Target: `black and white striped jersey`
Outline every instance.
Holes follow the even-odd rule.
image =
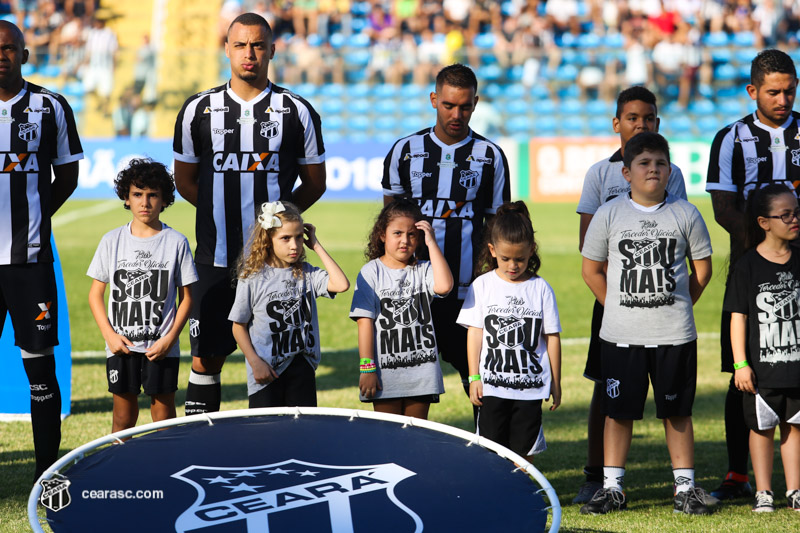
[[[198,199],[196,219],[196,263],[224,267],[233,265],[245,242],[263,202],[290,199],[301,166],[321,163],[325,160],[320,117],[307,101],[287,90],[270,83],[260,95],[248,102],[239,98],[227,84],[194,95],[186,101],[176,120],[173,149],[175,160],[198,165]]]
[[[737,193],[739,206],[744,209],[744,203],[751,191],[771,183],[783,183],[793,190],[797,190],[800,185],[800,131],[798,124],[800,113],[794,112],[782,127],[774,128],[762,123],[754,112],[720,130],[713,141],[710,156],[706,187],[707,191],[725,191]]]
[[[463,299],[472,280],[474,265],[482,243],[482,233],[485,215],[494,214],[499,206],[510,199],[510,189],[508,165],[505,155],[497,145],[472,131],[464,140],[452,145],[441,142],[430,128],[398,140],[385,159],[382,184],[385,195],[417,200],[423,213],[432,225],[439,245],[449,265],[458,289],[458,298]]]
[[[51,227],[51,166],[63,165],[83,159],[83,154],[72,110],[63,97],[31,83],[25,82],[21,91],[13,98],[5,102],[0,101],[0,207],[0,265],[53,262],[53,255],[50,243]]]

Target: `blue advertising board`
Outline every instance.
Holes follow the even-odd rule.
[[[173,161],[172,140],[132,139],[114,139],[82,139],[86,158],[80,162],[79,186],[71,198],[86,199],[116,198],[113,191],[113,181],[118,172],[125,167],[132,158],[148,157],[172,167]],[[358,200],[377,201],[382,197],[381,181],[383,161],[392,145],[376,142],[355,143],[337,142],[326,145],[327,191],[321,200],[326,201]]]

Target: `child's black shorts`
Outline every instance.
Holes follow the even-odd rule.
[[[542,400],[514,400],[488,396],[483,396],[482,405],[479,409],[477,426],[479,435],[494,441],[510,449],[523,457],[542,452],[546,449],[546,445],[542,429]]]
[[[800,425],[800,386],[792,388],[771,388],[759,387],[756,395],[744,392],[743,399],[744,418],[749,430],[765,430],[777,427],[781,421],[793,424]]]
[[[696,341],[674,346],[621,346],[602,341],[602,361],[603,383],[606,388],[603,405],[605,414],[611,418],[637,420],[642,419],[649,386],[648,377],[653,386],[657,417],[661,419],[677,416],[691,416],[696,387],[697,363],[697,348]]]
[[[129,354],[119,355],[113,355],[106,360],[108,388],[109,392],[116,394],[132,393],[138,395],[143,387],[145,394],[150,395],[171,393],[177,391],[179,364],[179,357],[165,357],[157,361],[151,361],[142,353],[136,351]]]
[[[249,396],[249,408],[294,406],[313,407],[317,406],[315,371],[305,356],[297,353],[287,368],[280,374],[278,378],[270,383],[264,388]]]

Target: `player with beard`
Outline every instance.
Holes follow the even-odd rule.
[[[756,103],[756,111],[727,126],[718,132],[713,142],[709,163],[706,190],[710,192],[716,221],[730,234],[730,252],[729,265],[734,265],[744,252],[746,200],[754,190],[773,183],[783,183],[796,193],[796,184],[800,183],[800,130],[797,125],[800,114],[792,111],[797,85],[797,73],[792,59],[782,51],[770,49],[759,53],[751,63],[751,82],[747,87],[748,94]],[[742,411],[742,392],[737,389],[732,375],[725,403],[725,422],[728,457],[728,471],[722,483],[712,494],[720,499],[727,499],[752,496],[752,491],[748,477],[749,433]],[[721,325],[721,370],[734,374],[730,332],[731,314],[723,310]],[[731,282],[728,278],[725,291]]]
[[[457,325],[456,320],[473,277],[477,254],[482,245],[484,224],[510,196],[508,162],[500,147],[470,129],[469,122],[478,100],[477,80],[473,71],[465,65],[455,64],[444,68],[437,74],[435,90],[429,96],[437,116],[435,125],[398,140],[385,158],[383,179],[384,201],[386,205],[398,198],[408,198],[418,203],[425,219],[431,223],[439,246],[453,274],[455,286],[447,297],[431,302],[437,342],[442,358],[452,364],[461,376],[465,391],[469,394],[466,342],[466,329]]]

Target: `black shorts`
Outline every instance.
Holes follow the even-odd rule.
[[[0,334],[2,334],[6,313],[10,314],[15,336],[15,345],[29,352],[36,352],[58,345],[58,325],[57,321],[58,311],[58,295],[52,263],[33,263],[22,265],[0,265]]]
[[[467,328],[455,323],[464,301],[457,298],[457,287],[446,298],[434,298],[431,304],[435,334],[438,349],[441,355],[441,359],[451,364],[461,375],[462,380],[466,380],[469,374],[466,348]]]
[[[800,386],[792,388],[769,388],[759,387],[756,395],[748,393],[743,393],[743,400],[744,418],[748,428],[752,430],[765,430],[777,427],[781,421],[800,426]]]
[[[660,419],[676,416],[691,416],[696,387],[697,365],[697,342],[693,341],[682,345],[645,347],[641,346],[620,346],[602,341],[602,359],[603,381],[606,387],[603,404],[603,413],[613,419],[637,420],[642,419],[649,386],[648,381],[652,382],[657,416]]]
[[[542,427],[542,400],[514,400],[488,396],[483,396],[482,405],[479,409],[477,425],[478,434],[506,447],[524,457],[542,452],[546,447]]]
[[[236,343],[232,333],[232,323],[227,319],[234,302],[236,289],[235,269],[215,267],[207,265],[196,264],[199,279],[192,287],[192,295],[193,305],[190,313],[189,324],[191,352],[192,356],[204,358],[209,357],[224,357],[232,353],[236,348]]]
[[[145,394],[150,395],[171,393],[177,391],[179,366],[179,357],[166,357],[156,361],[151,361],[142,353],[136,351],[129,354],[113,355],[106,360],[108,391],[115,394],[133,393],[138,395],[142,387]]]
[[[593,309],[591,327],[591,333],[586,363],[584,371],[584,377],[596,382],[602,382],[602,367],[601,346],[600,331],[602,324],[604,308],[596,299]]]
[[[440,394],[429,394],[427,395],[422,395],[406,397],[392,398],[362,399],[361,402],[364,403],[370,403],[384,401],[388,402],[398,400],[406,400],[418,402],[423,403],[427,403],[431,404],[440,402]]]
[[[315,371],[304,355],[296,355],[286,369],[280,374],[278,378],[259,391],[249,396],[249,408],[297,406],[310,407],[317,407]]]

